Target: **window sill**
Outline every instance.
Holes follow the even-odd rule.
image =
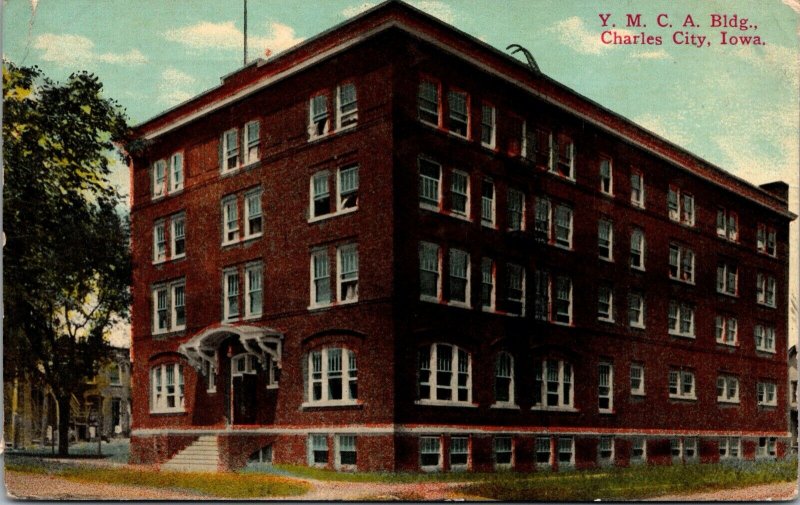
[[[247,321],[255,320],[259,319],[263,317],[263,313],[256,313],[258,314],[253,314],[245,315],[242,319],[242,320]]]
[[[422,202],[421,201],[419,205],[420,209],[421,209],[437,213],[443,213],[441,208],[437,205],[437,206],[430,204]]]
[[[495,309],[494,303],[491,307],[483,306],[481,307],[481,311],[485,313],[496,314],[497,314],[496,307]]]
[[[738,298],[738,294],[734,294],[726,292],[718,291],[716,291],[716,293],[722,295],[733,298]]]
[[[693,286],[696,284],[693,280],[687,280],[676,277],[670,276],[670,280]]]
[[[417,400],[414,402],[416,405],[427,406],[454,407],[477,408],[480,406],[476,403],[466,402],[453,401],[441,400],[424,400]]]
[[[740,400],[731,400],[718,398],[717,400],[719,404],[734,405],[740,405]]]
[[[598,317],[598,321],[606,323],[615,323],[615,320],[612,318],[606,318]]]
[[[494,409],[515,410],[521,410],[520,406],[514,403],[510,403],[498,402],[491,405],[489,409]]]
[[[440,303],[440,299],[437,297],[430,296],[426,295],[420,295],[420,301],[421,301],[438,304]]]
[[[156,260],[152,261],[152,265],[159,265],[163,264],[167,262],[167,261],[166,257],[165,259]]]
[[[581,411],[573,407],[550,407],[534,406],[529,410],[536,411],[543,411],[558,412],[573,413],[577,413]]]
[[[646,393],[644,392],[639,392],[631,391],[630,395],[634,397],[638,397],[642,398],[646,397]]]
[[[178,260],[183,259],[187,256],[186,255],[184,252],[183,254],[177,255],[175,255],[171,257],[171,261],[174,261]]]
[[[235,240],[223,242],[221,243],[221,247],[224,248],[232,246],[240,243],[242,241],[238,238]]]
[[[772,411],[776,409],[777,407],[777,403],[769,404],[760,403],[756,405],[761,409],[768,410]]]
[[[613,409],[598,409],[598,413],[601,415],[615,415],[616,413],[617,412]]]
[[[181,410],[167,410],[151,411],[150,414],[152,416],[166,417],[167,416],[183,416],[187,415],[186,409]]]
[[[489,144],[482,142],[481,141],[480,145],[484,148],[495,153],[498,151],[496,144],[496,142]]]
[[[482,221],[480,225],[484,228],[495,230],[497,230],[497,227],[495,223],[493,222],[486,222]]]
[[[693,335],[685,334],[669,332],[669,335],[673,337],[682,338],[684,339],[695,340],[697,336]]]
[[[735,348],[738,347],[738,343],[730,343],[722,341],[716,341],[717,344],[723,346],[731,348]]]
[[[471,305],[465,302],[454,301],[450,301],[446,303],[448,306],[453,307],[467,309],[471,309],[472,307]]]
[[[572,251],[573,250],[571,244],[569,245],[565,245],[557,243],[552,243],[553,246],[559,249],[570,251]]]
[[[451,136],[458,139],[462,140],[466,142],[470,142],[472,139],[469,137],[448,129],[444,130]]]
[[[351,207],[331,213],[313,217],[308,219],[308,224],[319,222],[338,217],[344,215],[350,214],[358,210],[358,207]]]
[[[693,402],[698,400],[696,396],[681,396],[669,394],[669,399],[674,400],[689,402]]]
[[[573,324],[570,322],[562,322],[553,320],[549,321],[554,325],[565,327],[573,327]]]
[[[449,212],[444,214],[450,217],[463,221],[467,222],[471,222],[471,219],[469,215],[451,211]]]
[[[309,402],[304,402],[300,405],[302,410],[327,409],[343,408],[344,409],[359,409],[363,408],[363,403],[356,401],[347,400],[349,401],[331,401]]]
[[[598,259],[608,263],[614,263],[614,261],[613,257],[608,257],[598,256]]]
[[[644,267],[639,267],[631,265],[631,267],[630,267],[632,271],[640,272],[644,272],[646,271]]]
[[[326,132],[320,135],[309,136],[307,143],[311,144],[325,140],[325,139],[334,138],[341,134],[343,134],[356,128],[358,126],[357,122],[352,124],[341,128],[334,129],[336,130]]]
[[[639,202],[631,201],[631,206],[638,209],[644,210],[645,208],[644,204]]]
[[[759,302],[757,302],[757,305],[760,307],[766,308],[773,309],[777,308],[776,305],[772,305],[767,303]]]
[[[615,196],[613,192],[608,192],[601,190],[600,191],[600,195],[604,197],[613,199]]]
[[[236,167],[227,169],[224,169],[220,171],[220,177],[228,177],[240,172],[244,167],[241,165],[237,165]]]
[[[263,233],[258,233],[260,234],[257,234],[245,236],[239,241],[243,243],[244,243],[252,241],[263,237]]]
[[[759,353],[773,355],[777,354],[775,353],[777,352],[773,349],[760,348],[756,348],[756,352]]]
[[[632,329],[641,330],[645,330],[646,328],[647,327],[643,324],[629,324],[629,327]]]

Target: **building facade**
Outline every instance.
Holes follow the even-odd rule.
[[[788,227],[787,184],[777,182],[758,188],[662,139],[493,48],[400,2],[389,1],[266,62],[259,60],[224,78],[221,85],[140,125],[132,162],[134,420],[132,461],[164,463],[203,436],[215,439],[220,455],[215,468],[234,469],[253,459],[352,470],[542,470],[642,463],[664,464],[734,458],[783,457],[787,446],[787,331]]]

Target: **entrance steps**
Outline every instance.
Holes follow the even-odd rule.
[[[174,456],[169,460],[161,465],[160,470],[184,472],[218,472],[219,450],[217,437],[212,435],[205,436],[200,436],[197,440]]]

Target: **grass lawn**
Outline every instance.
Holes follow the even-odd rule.
[[[97,442],[86,442],[84,441],[71,443],[69,447],[69,456],[79,458],[83,456],[88,457],[101,457],[108,461],[123,463],[127,463],[130,452],[130,439],[122,438],[112,439],[108,442],[103,442],[101,448],[101,456],[97,456],[97,452],[98,446]],[[55,455],[51,446],[37,446],[20,451],[26,455],[37,455],[41,454],[44,457],[58,457],[57,452],[57,446]]]

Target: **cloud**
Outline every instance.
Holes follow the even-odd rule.
[[[800,14],[800,0],[782,0],[782,3],[786,5],[792,9],[794,11],[799,14]]]
[[[560,21],[548,29],[549,32],[555,33],[562,44],[567,46],[579,53],[593,55],[599,54],[610,46],[602,44],[599,34],[589,31],[580,17],[574,16],[567,19]]]
[[[631,54],[631,57],[641,59],[668,59],[671,57],[667,51],[660,49],[661,50],[652,51],[636,52]]]
[[[192,89],[197,80],[190,75],[178,70],[174,68],[168,68],[162,72],[162,79],[158,86],[159,92],[158,101],[169,106],[175,105],[183,102],[191,98],[196,94]]]
[[[417,0],[415,1],[408,1],[410,5],[449,24],[453,23],[455,19],[455,13],[449,5],[437,0]],[[365,2],[349,6],[342,10],[341,14],[345,17],[353,17],[376,6],[380,2]]]
[[[243,33],[232,21],[217,23],[205,21],[196,24],[167,31],[163,35],[166,40],[179,43],[194,49],[210,49],[241,50],[243,43]],[[248,38],[248,46],[256,49],[259,56],[263,55],[265,50],[269,49],[274,54],[283,51],[303,41],[303,37],[297,37],[294,28],[278,22],[267,22],[261,35],[251,34]]]
[[[684,146],[689,143],[690,137],[683,129],[676,125],[680,124],[679,118],[674,117],[666,120],[662,115],[658,115],[650,113],[646,113],[632,119],[634,122],[656,134],[680,146]]]
[[[94,42],[88,38],[80,35],[46,33],[36,37],[33,47],[42,51],[41,60],[55,63],[61,66],[83,66],[97,63],[118,64],[145,64],[148,60],[137,48],[125,53],[100,53],[96,51]]]
[[[377,5],[377,2],[366,2],[364,3],[350,6],[345,8],[341,13],[346,18],[353,17],[363,12],[364,12]]]

